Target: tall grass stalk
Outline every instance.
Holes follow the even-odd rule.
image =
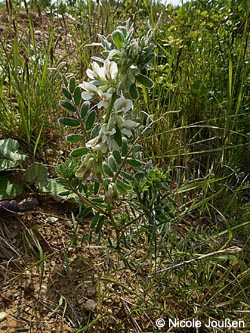
[[[212,7],[210,13],[202,3],[187,6],[183,6],[175,11],[175,16],[171,16],[171,9],[166,10],[163,14],[159,29],[156,30],[155,38],[157,46],[157,55],[154,66],[151,70],[155,85],[151,95],[144,98],[144,105],[140,106],[157,118],[166,113],[163,120],[153,128],[151,136],[146,136],[143,143],[159,162],[171,166],[185,166],[189,171],[190,176],[194,172],[204,176],[208,175],[208,170],[212,169],[214,174],[219,173],[222,178],[228,164],[234,169],[242,167],[243,152],[248,147],[249,135],[243,121],[248,119],[247,102],[249,87],[247,82],[248,68],[245,64],[248,60],[248,38],[247,23],[245,23],[242,35],[234,33],[236,38],[232,38],[232,31],[228,30],[227,26],[222,26],[220,21],[225,13],[221,8]],[[229,17],[233,14],[229,4],[226,10]],[[190,23],[191,18],[197,22],[196,26]],[[173,114],[168,111],[179,111]]]
[[[56,102],[57,90],[60,83],[60,77],[57,72],[50,69],[56,64],[51,57],[51,50],[54,46],[54,32],[50,29],[47,42],[38,43],[36,33],[31,18],[27,13],[27,32],[23,31],[23,27],[20,26],[20,10],[15,6],[15,29],[13,39],[11,44],[9,38],[10,38],[11,26],[9,26],[3,39],[1,39],[1,58],[0,63],[4,84],[1,89],[1,95],[0,118],[2,124],[1,129],[1,135],[14,137],[25,142],[27,148],[35,156],[38,148],[44,145],[47,139],[46,136],[48,132],[49,128],[53,127],[53,114],[58,108]]]

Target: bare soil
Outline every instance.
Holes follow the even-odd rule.
[[[50,198],[41,197],[39,201],[45,202],[35,211],[20,213],[2,210],[0,221],[0,283],[1,287],[0,304],[0,310],[8,314],[7,319],[0,323],[0,330],[8,332],[24,331],[25,327],[30,332],[73,332],[72,327],[84,325],[90,315],[89,311],[84,310],[85,303],[92,301],[95,308],[96,292],[95,278],[96,270],[95,265],[102,265],[95,258],[101,259],[101,255],[97,256],[95,252],[81,248],[74,247],[72,243],[73,236],[71,232],[74,228],[71,218],[67,216],[68,212],[67,204],[50,202]],[[85,226],[79,226],[77,233],[83,238],[86,230]]]

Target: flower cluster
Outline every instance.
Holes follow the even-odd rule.
[[[89,79],[93,80],[89,82],[84,81],[84,82],[78,86],[83,89],[82,98],[86,101],[90,100],[97,95],[101,100],[97,105],[98,109],[102,107],[107,108],[110,100],[115,90],[115,86],[117,81],[118,68],[116,63],[107,59],[102,67],[96,62],[91,63],[93,69],[87,69],[86,73]]]
[[[132,131],[140,124],[128,118],[129,113],[133,108],[133,103],[131,99],[126,99],[117,87],[119,71],[116,62],[106,59],[101,67],[95,60],[91,65],[92,68],[87,69],[86,73],[90,81],[85,81],[78,86],[84,90],[81,95],[83,100],[88,101],[98,98],[98,102],[96,105],[98,109],[104,109],[104,123],[102,124],[98,135],[87,142],[85,147],[90,148],[94,151],[100,151],[103,153],[119,150],[119,143],[115,140],[115,136],[118,132],[128,138],[132,137]]]
[[[133,104],[132,100],[138,97],[136,82],[147,87],[152,86],[152,81],[146,76],[141,73],[151,61],[153,57],[153,48],[150,43],[151,37],[151,32],[145,37],[137,39],[133,37],[134,28],[128,26],[124,27],[118,27],[111,35],[112,40],[111,44],[105,36],[99,36],[101,41],[100,45],[105,50],[102,52],[103,58],[97,57],[93,57],[93,61],[90,66],[86,71],[87,79],[79,85],[81,92],[81,98],[85,104],[91,105],[91,110],[97,110],[101,117],[101,121],[91,133],[90,139],[84,144],[90,151],[82,158],[82,163],[76,174],[77,177],[82,177],[85,182],[91,174],[96,179],[100,179],[100,159],[105,158],[104,154],[110,154],[121,149],[123,140],[132,138],[133,132],[139,125],[139,123],[131,119]],[[110,186],[110,193],[115,191]]]
[[[126,26],[119,26],[112,34],[112,38],[115,48],[109,43],[106,37],[99,35],[102,47],[106,50],[102,53],[105,54],[110,61],[115,61],[117,64],[120,72],[119,79],[119,87],[124,90],[124,92],[128,93],[134,98],[138,98],[138,92],[136,86],[136,81],[148,87],[152,87],[153,83],[148,77],[142,74],[142,71],[146,69],[151,63],[154,56],[154,46],[151,42],[152,38],[152,31],[150,28],[147,34],[140,38],[134,38],[134,28],[129,26],[129,21]]]
[[[123,97],[119,97],[121,98],[116,99],[113,105],[112,112],[109,119],[107,123],[102,124],[99,134],[94,138],[90,140],[86,143],[86,147],[91,148],[95,151],[101,150],[102,153],[111,152],[116,151],[114,150],[119,150],[119,145],[115,137],[118,131],[129,139],[132,135],[132,129],[136,128],[140,124],[130,119],[126,119],[126,116],[129,110],[133,109],[133,104],[131,100]]]

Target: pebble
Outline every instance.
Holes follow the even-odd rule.
[[[4,321],[7,317],[8,316],[6,312],[0,312],[0,322]]]
[[[96,308],[97,304],[94,300],[90,299],[88,299],[84,304],[83,306],[85,310],[90,311],[92,311]]]
[[[64,222],[66,226],[72,228],[73,226],[73,222],[71,220],[67,220]]]
[[[96,288],[94,287],[88,287],[87,290],[87,296],[89,297],[93,297],[96,293]]]
[[[47,293],[47,286],[46,285],[42,285],[40,289],[40,294],[41,296],[45,296]]]
[[[58,221],[58,218],[56,217],[50,216],[46,218],[46,222],[49,223],[54,223]]]

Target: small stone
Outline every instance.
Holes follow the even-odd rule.
[[[40,289],[40,296],[42,296],[42,297],[46,295],[47,293],[47,286],[46,285],[42,285]]]
[[[34,33],[36,35],[42,36],[42,32],[39,30],[35,30]]]
[[[93,311],[96,307],[97,303],[93,300],[92,299],[88,299],[84,304],[84,306],[83,304],[85,310],[89,311]]]
[[[26,294],[33,294],[35,289],[35,287],[33,281],[31,279],[27,279],[29,280],[24,281],[23,287],[25,295]]]
[[[46,222],[49,223],[54,223],[58,221],[58,218],[56,217],[50,216],[46,218]]]
[[[0,322],[4,321],[7,317],[8,316],[6,312],[0,312]]]
[[[96,288],[94,287],[88,287],[87,290],[87,296],[89,297],[93,297],[96,293]]]
[[[72,228],[73,226],[73,222],[69,220],[67,220],[64,222],[66,226]]]

